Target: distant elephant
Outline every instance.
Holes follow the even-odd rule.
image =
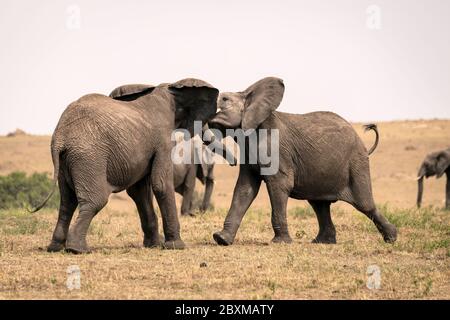
[[[175,191],[180,194],[183,198],[181,206],[181,215],[193,215],[193,198],[195,187],[196,177],[205,187],[202,204],[200,206],[200,211],[206,211],[209,207],[214,185],[214,165],[212,152],[200,141],[200,143],[194,143],[194,137],[191,141],[178,140],[177,144],[191,144],[194,151],[194,156],[200,160],[197,164],[193,162],[190,164],[174,164],[174,181]]]
[[[144,235],[144,246],[149,247],[158,246],[160,242],[157,219],[150,200],[152,189],[154,193],[161,211],[165,240],[164,247],[172,249],[181,249],[185,247],[180,235],[180,228],[176,210],[171,157],[172,146],[171,133],[175,128],[185,128],[193,131],[194,120],[205,122],[216,113],[218,90],[202,80],[189,78],[170,84],[161,84],[157,86],[139,85],[128,87],[128,94],[123,95],[123,88],[119,88],[114,94],[121,95],[123,102],[100,94],[90,94],[82,97],[69,105],[63,113],[53,134],[51,144],[51,151],[54,168],[54,180],[58,182],[60,193],[59,216],[48,251],[59,251],[63,249],[75,253],[89,252],[86,237],[91,220],[106,204],[110,194],[126,190],[137,206]],[[70,222],[78,204],[79,214],[73,226],[69,229]],[[45,206],[45,201],[33,211],[36,211]]]
[[[446,186],[446,197],[445,208],[450,210],[450,148],[447,149],[431,153],[427,155],[422,163],[418,173],[418,184],[417,207],[419,208],[421,207],[423,191],[423,178],[426,177],[435,176],[439,179],[445,172],[447,177]]]
[[[272,207],[272,225],[275,235],[272,241],[276,243],[291,243],[286,216],[286,208],[289,197],[297,199],[308,200],[316,213],[319,225],[319,232],[313,243],[336,243],[336,233],[330,214],[330,204],[340,200],[347,202],[363,213],[373,221],[386,242],[395,242],[397,235],[396,227],[387,221],[376,209],[372,194],[368,155],[375,149],[377,142],[368,153],[363,143],[349,123],[339,116],[330,112],[315,112],[304,114],[291,114],[275,111],[280,104],[284,93],[284,84],[280,78],[268,77],[257,82],[242,92],[228,93],[220,93],[218,100],[218,113],[209,122],[210,127],[218,129],[224,134],[225,129],[257,129],[258,141],[257,150],[261,149],[266,141],[268,146],[274,132],[269,130],[266,139],[261,138],[260,129],[278,129],[279,139],[279,171],[272,175],[261,175],[261,169],[268,164],[262,164],[259,157],[256,164],[243,163],[241,159],[239,176],[234,191],[231,207],[226,217],[222,231],[214,233],[213,237],[219,245],[232,245],[242,219],[258,192],[262,181],[266,183]],[[369,125],[366,129],[373,129],[378,137],[376,125]],[[248,147],[244,155],[248,158]]]

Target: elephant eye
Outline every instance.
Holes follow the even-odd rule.
[[[230,100],[226,97],[222,97],[222,101],[226,102],[226,101]]]

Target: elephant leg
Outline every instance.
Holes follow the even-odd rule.
[[[203,212],[207,211],[210,206],[210,202],[212,194],[214,187],[214,180],[210,179],[211,178],[206,178],[205,186],[205,190],[202,204],[200,210]]]
[[[73,191],[67,183],[62,173],[58,176],[58,183],[60,194],[60,202],[58,218],[56,226],[53,233],[52,239],[47,249],[48,252],[57,252],[63,250],[65,246],[69,226],[78,203],[75,192]]]
[[[95,205],[91,203],[86,202],[80,203],[79,213],[75,222],[75,223],[69,231],[66,243],[66,251],[77,254],[88,253],[91,251],[87,244],[86,238],[89,226],[92,220],[97,213],[106,205],[107,197],[102,205]]]
[[[141,223],[141,227],[144,235],[143,243],[144,247],[156,247],[161,245],[161,238],[158,231],[158,222],[153,205],[153,195],[151,187],[150,175],[146,177],[127,189],[127,194],[132,198],[136,205],[139,215]]]
[[[358,210],[365,214],[369,219],[373,221],[378,230],[382,235],[385,242],[392,243],[396,241],[397,235],[397,230],[395,226],[388,222],[386,218],[377,211],[373,198],[370,177],[370,169],[367,159],[362,160],[357,158],[357,162],[352,163],[350,181],[352,181],[350,188],[351,193],[345,197],[347,197],[346,201],[353,205]]]
[[[349,201],[356,209],[363,213],[371,220],[372,220],[378,230],[382,235],[385,242],[392,243],[396,241],[397,235],[397,231],[395,226],[388,222],[386,218],[381,214],[377,210],[373,200],[371,192],[365,195],[363,198],[359,197],[359,192],[362,190],[359,190],[355,193],[354,191],[353,195],[355,198]]]
[[[272,242],[277,243],[292,243],[292,239],[289,234],[286,213],[286,209],[289,196],[288,192],[286,192],[279,188],[278,180],[276,184],[272,182],[267,182],[267,187],[270,199],[272,210],[271,220],[273,229],[275,234],[274,239],[273,237]]]
[[[317,243],[336,244],[336,233],[334,225],[331,218],[330,212],[330,208],[331,202],[327,201],[313,201],[308,201],[313,208],[316,214],[319,226],[319,230],[318,234],[312,243]]]
[[[261,180],[260,176],[253,173],[245,165],[241,165],[238,180],[235,187],[231,207],[225,220],[223,230],[215,233],[213,235],[214,240],[220,245],[230,245],[233,243],[234,239],[243,217],[249,207],[258,193],[261,184]]]
[[[194,192],[195,188],[196,170],[196,166],[194,165],[190,165],[190,166],[185,179],[184,184],[183,196],[181,208],[181,215],[189,215],[193,216],[192,209],[192,205]]]
[[[107,182],[105,176],[93,176],[83,170],[85,166],[80,160],[79,167],[72,170],[76,173],[72,177],[75,187],[75,193],[76,193],[79,205],[79,212],[76,221],[69,230],[66,242],[66,251],[77,254],[84,253],[89,253],[90,251],[86,241],[87,232],[91,222],[95,215],[107,204],[109,195],[111,194],[111,187]],[[101,170],[98,166],[95,170]]]
[[[185,245],[180,236],[180,226],[177,214],[175,198],[175,193],[173,179],[173,166],[170,157],[170,151],[162,150],[162,152],[157,153],[153,162],[151,173],[151,180],[152,188],[161,211],[162,220],[165,239],[164,247],[168,249],[183,249]]]
[[[396,241],[397,237],[397,231],[395,226],[388,222],[386,218],[381,214],[378,211],[375,207],[369,210],[363,209],[359,210],[364,213],[369,219],[373,221],[379,232],[382,234],[383,238],[386,243],[393,243]]]

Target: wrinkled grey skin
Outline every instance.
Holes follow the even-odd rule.
[[[94,217],[106,204],[110,194],[126,190],[137,206],[144,235],[144,246],[149,247],[158,246],[160,242],[157,219],[150,198],[153,190],[161,211],[166,248],[181,249],[185,246],[180,237],[180,228],[176,210],[173,179],[173,167],[170,156],[173,143],[170,139],[172,131],[176,128],[186,128],[193,132],[193,120],[199,120],[204,122],[215,114],[218,90],[202,80],[192,79],[185,79],[172,84],[162,84],[155,87],[143,85],[133,85],[113,91],[112,96],[120,96],[121,101],[99,94],[89,94],[70,104],[63,113],[52,137],[51,152],[54,165],[54,176],[58,183],[61,197],[60,202],[59,216],[48,251],[59,251],[63,249],[75,253],[89,252],[86,237],[90,223]],[[79,215],[69,231],[73,213],[79,205]]]
[[[419,208],[421,207],[423,191],[423,183],[424,177],[427,178],[431,176],[435,176],[439,179],[445,172],[447,177],[446,186],[446,195],[445,208],[450,211],[450,148],[447,149],[431,153],[427,155],[422,163],[418,172],[418,184],[417,207]]]
[[[203,161],[200,165],[193,162],[190,164],[174,164],[174,184],[176,192],[183,196],[181,207],[181,215],[193,215],[193,196],[195,188],[196,178],[205,186],[205,190],[202,203],[199,209],[204,212],[209,208],[214,185],[214,163]],[[195,144],[193,149],[196,157],[201,157],[201,159],[209,158],[211,155],[211,151],[204,146]]]
[[[218,113],[209,123],[211,128],[221,129],[223,133],[225,128],[260,129],[279,129],[279,172],[273,175],[260,175],[260,164],[241,164],[239,176],[234,191],[231,207],[225,220],[223,230],[214,234],[215,241],[222,246],[232,244],[242,219],[258,192],[262,181],[266,183],[272,207],[272,225],[275,235],[272,241],[276,243],[291,243],[286,216],[286,208],[289,197],[297,199],[308,200],[316,213],[319,225],[319,232],[313,243],[336,243],[336,233],[330,214],[330,204],[340,200],[348,202],[374,222],[386,242],[395,242],[397,233],[395,226],[389,223],[376,209],[372,195],[368,155],[364,145],[350,124],[339,116],[330,112],[315,112],[304,114],[291,114],[275,111],[282,99],[284,91],[284,85],[281,79],[270,77],[258,81],[243,92],[231,93],[220,93],[218,100]]]

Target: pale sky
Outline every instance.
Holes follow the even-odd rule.
[[[401,119],[450,118],[450,0],[386,0],[256,1],[202,1],[198,0],[182,1],[111,1],[51,0],[44,1],[0,0],[0,135],[19,128],[34,134],[51,134],[65,106],[81,96],[93,92],[107,94],[116,86],[128,83],[150,83],[174,82],[185,77],[195,77],[208,81],[222,91],[241,91],[264,76],[276,76],[283,79],[286,87],[285,95],[279,110],[294,113],[303,113],[319,110],[333,111],[351,121],[365,122]]]

